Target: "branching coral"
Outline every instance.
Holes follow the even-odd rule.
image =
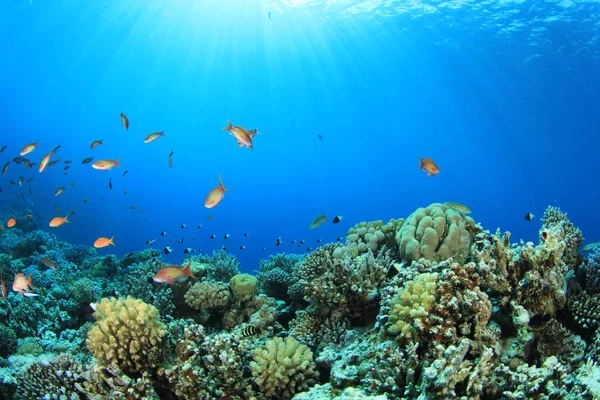
[[[249,371],[246,367],[249,361],[248,355],[249,342],[240,339],[238,335],[225,333],[212,336],[208,336],[201,325],[191,324],[185,328],[184,336],[178,340],[176,352],[177,358],[167,367],[159,369],[158,375],[164,378],[169,384],[169,389],[178,397],[183,399],[191,398],[207,400],[219,398],[225,398],[233,400],[250,399],[255,392],[251,383]]]
[[[24,374],[18,377],[18,390],[15,398],[22,399],[76,399],[85,398],[86,393],[82,385],[86,381],[83,367],[68,354],[61,354],[53,361],[48,364],[34,363],[26,370]]]
[[[382,253],[376,259],[371,251],[358,257],[352,257],[348,252],[336,253],[337,249],[343,248],[337,245],[326,245],[311,253],[297,268],[294,273],[297,282],[291,287],[301,286],[305,295],[305,299],[316,309],[325,314],[335,311],[351,318],[357,323],[364,324],[372,321],[379,310],[379,289],[386,283],[386,272],[391,262],[387,255]]]
[[[206,277],[210,280],[215,281],[228,282],[235,275],[239,273],[240,264],[235,255],[231,255],[224,250],[214,251],[211,257],[204,255],[197,255],[185,258],[183,265],[189,262],[202,264],[205,268]]]
[[[314,364],[311,350],[305,345],[290,337],[284,339],[277,337],[267,341],[264,346],[253,351],[253,361],[249,364],[256,383],[260,389],[261,393],[268,398],[289,398],[295,394],[304,390],[313,384],[317,375]]]
[[[400,254],[405,261],[411,261],[423,258],[438,262],[446,260],[451,257],[460,263],[465,262],[468,257],[472,238],[471,234],[475,229],[475,223],[471,218],[463,215],[443,204],[435,203],[425,208],[420,208],[408,217],[396,235],[396,239]]]
[[[303,255],[298,255],[281,253],[279,254],[271,255],[269,259],[260,261],[260,270],[257,275],[259,290],[272,297],[285,300],[288,298],[288,288],[293,280],[292,273],[296,264],[303,260]]]
[[[164,341],[166,333],[166,326],[160,322],[160,316],[158,310],[153,306],[128,296],[126,299],[105,298],[98,303],[94,315],[97,321],[89,331],[87,341],[88,348],[101,365],[107,366],[113,364],[128,374],[139,375],[156,367],[163,358],[164,350]]]

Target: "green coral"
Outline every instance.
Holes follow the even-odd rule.
[[[396,240],[401,257],[407,261],[415,261],[423,258],[438,262],[444,261],[451,257],[459,263],[464,263],[468,257],[472,238],[471,234],[475,229],[475,222],[469,217],[463,215],[443,204],[435,203],[425,208],[419,208],[409,216],[396,235]]]
[[[237,274],[230,279],[230,287],[233,293],[235,298],[240,301],[246,301],[252,299],[256,293],[257,289],[258,282],[256,278],[248,274]]]
[[[137,375],[156,367],[162,359],[164,350],[164,344],[166,333],[166,326],[160,322],[160,316],[158,310],[153,306],[128,296],[127,298],[104,298],[97,305],[93,315],[97,320],[88,333],[87,342],[88,349],[101,365],[115,364],[126,373]]]
[[[264,346],[255,350],[253,354],[254,361],[249,364],[256,383],[265,397],[278,399],[291,398],[294,394],[305,390],[314,383],[314,379],[317,375],[314,364],[312,351],[305,345],[291,337],[284,338],[276,337],[267,341]]]

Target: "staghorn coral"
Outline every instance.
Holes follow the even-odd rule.
[[[247,301],[252,299],[256,293],[258,283],[256,278],[248,274],[237,274],[230,279],[230,287],[232,292],[235,299],[239,301]]]
[[[86,393],[82,386],[86,379],[84,375],[84,370],[82,365],[74,360],[70,354],[60,354],[55,360],[48,363],[37,362],[28,367],[24,373],[17,378],[18,384],[18,390],[16,394],[16,398],[25,400],[34,399],[71,399],[71,400],[87,398]]]
[[[249,364],[255,381],[263,395],[268,398],[289,398],[295,394],[304,390],[313,384],[317,375],[313,360],[313,354],[309,348],[291,337],[285,339],[277,337],[267,341],[264,346],[255,350],[252,355],[254,360]]]
[[[164,350],[164,341],[166,333],[166,326],[160,322],[160,316],[158,310],[153,306],[128,296],[127,298],[104,298],[97,305],[94,314],[96,321],[88,333],[87,342],[88,348],[100,365],[107,366],[113,364],[123,370],[126,374],[139,375],[156,367],[162,359]]]
[[[417,260],[423,258],[438,262],[446,260],[451,257],[460,263],[465,262],[468,257],[472,238],[470,233],[475,230],[475,223],[471,218],[463,215],[443,204],[435,203],[425,208],[420,208],[408,217],[396,235],[396,240],[402,260],[410,261]]]

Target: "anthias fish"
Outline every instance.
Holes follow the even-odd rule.
[[[153,279],[157,282],[162,283],[173,284],[177,282],[183,281],[189,278],[197,279],[191,272],[191,262],[184,267],[178,266],[166,266],[159,270]]]
[[[219,204],[219,202],[223,199],[225,192],[229,190],[224,187],[221,178],[222,172],[218,177],[219,185],[212,190],[208,195],[206,199],[204,204],[206,208],[212,208]]]
[[[440,172],[439,168],[431,158],[422,158],[418,156],[420,160],[420,170],[424,170],[428,172],[427,176],[434,176]]]

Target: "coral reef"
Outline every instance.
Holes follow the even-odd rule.
[[[112,364],[123,370],[126,374],[140,375],[157,367],[164,355],[164,340],[166,333],[166,326],[160,322],[160,315],[155,307],[147,304],[140,300],[129,297],[125,298],[104,298],[97,304],[94,316],[97,321],[88,333],[87,344],[90,351],[101,365],[108,366]]]
[[[543,216],[538,243],[511,243],[511,233],[487,232],[472,220],[437,202],[403,219],[359,223],[348,231],[345,244],[325,244],[305,256],[278,254],[262,261],[256,277],[241,273],[238,259],[224,251],[187,257],[198,280],[169,285],[154,283],[153,276],[164,264],[159,251],[151,249],[128,254],[120,261],[115,255],[100,256],[92,247],[66,245],[49,232],[7,230],[0,244],[0,269],[6,281],[16,273],[30,274],[39,297],[24,297],[10,291],[0,304],[0,398],[130,399],[224,399],[237,400],[330,398],[335,399],[406,399],[410,398],[511,399],[583,399],[600,397],[600,277],[600,247],[583,259],[578,250],[584,237],[559,209],[550,207]],[[49,257],[57,266],[55,271],[39,263],[40,257]]]

